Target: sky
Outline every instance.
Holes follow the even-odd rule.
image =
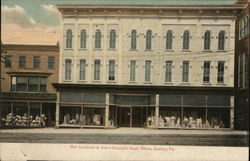
[[[58,42],[59,38],[59,24],[61,16],[55,5],[58,4],[110,4],[118,3],[127,4],[129,3],[134,4],[135,0],[1,0],[1,39],[2,43],[7,44],[33,44],[50,45],[54,45]],[[163,3],[173,4],[188,3],[220,3],[227,4],[234,3],[236,0],[136,0],[136,2],[140,4],[147,4],[154,3],[159,5]]]

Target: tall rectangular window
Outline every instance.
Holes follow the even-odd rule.
[[[19,56],[19,68],[25,68],[25,61],[26,63],[25,58],[27,57],[23,56]]]
[[[189,61],[183,61],[183,63],[182,68],[183,66],[182,75],[182,82],[189,82]]]
[[[40,56],[34,56],[33,65],[34,68],[40,68]]]
[[[79,80],[86,80],[86,60],[82,59],[80,61],[79,77]]]
[[[145,64],[145,82],[150,82],[151,80],[151,61],[146,61]]]
[[[94,80],[100,80],[100,67],[101,61],[99,60],[95,60],[94,63]]]
[[[166,69],[165,73],[166,71],[165,76],[165,82],[172,82],[172,61],[166,61]]]
[[[130,81],[133,81],[131,82],[136,81],[136,61],[135,60],[131,60],[130,63]]]
[[[38,92],[39,91],[38,87],[39,89],[39,77],[29,77],[28,82],[28,88],[29,92]]]
[[[224,83],[224,66],[225,62],[224,61],[220,61],[218,62],[218,66],[217,81],[219,83]]]
[[[210,62],[209,61],[205,61],[204,64],[203,78],[203,82],[205,83],[209,83],[210,81]]]
[[[72,60],[68,59],[66,60],[65,61],[65,80],[71,80],[71,72]]]
[[[47,90],[47,77],[40,77],[40,92],[46,92]]]
[[[115,60],[109,60],[109,80],[115,80]]]
[[[27,84],[28,86],[28,78],[26,77],[17,77],[17,78],[16,82],[17,80],[16,85],[17,83],[16,91],[25,92],[23,91],[28,91]]]
[[[244,37],[248,34],[249,30],[249,23],[248,16],[245,17],[241,20],[239,25],[240,31],[240,39]]]
[[[48,69],[54,69],[55,67],[55,57],[53,56],[49,56],[48,59]]]
[[[246,54],[244,53],[239,56],[238,69],[238,86],[242,88],[246,88],[247,84],[247,78],[248,80],[247,74],[248,76],[247,69],[247,61]]]
[[[11,68],[11,56],[5,56],[5,67],[7,68]]]

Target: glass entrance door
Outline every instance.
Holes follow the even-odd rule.
[[[118,108],[119,114],[119,126],[124,127],[131,127],[131,107],[120,107]]]
[[[144,107],[132,107],[132,127],[143,127],[146,120],[146,108]]]

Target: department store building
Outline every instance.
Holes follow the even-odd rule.
[[[235,16],[242,8],[241,4],[211,5],[170,5],[162,1],[163,4],[147,5],[145,0],[145,4],[136,5],[132,4],[111,4],[61,5],[57,6],[61,14],[60,34],[59,83],[53,84],[57,91],[56,116],[56,127],[91,127],[106,128],[127,127],[170,128],[223,129],[234,129],[235,94],[234,81],[235,33]]]

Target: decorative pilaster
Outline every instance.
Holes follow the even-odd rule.
[[[233,96],[231,96],[230,99],[230,108],[231,106],[230,111],[230,128],[233,129],[234,129],[234,101],[235,97]]]
[[[156,94],[155,105],[155,128],[158,128],[159,124],[159,94]]]
[[[106,93],[105,106],[105,128],[108,128],[109,126],[109,93]]]
[[[60,104],[60,92],[57,92],[57,96],[56,105],[56,117],[55,115],[56,121],[56,128],[58,128],[59,124],[59,118]]]

